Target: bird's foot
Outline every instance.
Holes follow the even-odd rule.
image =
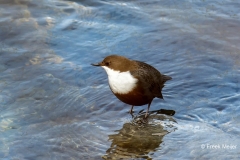
[[[148,119],[149,116],[144,116],[143,119]]]
[[[148,110],[145,114],[144,119],[147,119],[149,116]]]
[[[148,118],[142,117],[135,117],[133,120],[134,124],[143,125],[148,123]]]

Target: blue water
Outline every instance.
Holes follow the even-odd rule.
[[[139,1],[78,1],[44,0],[40,1],[24,0],[0,0],[0,155],[0,159],[29,159],[33,160],[54,159],[146,159],[239,159],[240,151],[240,115],[240,82],[240,15],[239,10],[240,2],[234,0],[220,1],[215,0],[207,1],[202,0],[194,1],[187,0],[181,1],[174,0],[168,1],[159,0]],[[166,109],[175,111],[175,115],[158,114],[154,113],[150,115],[148,122],[144,124],[135,123],[141,116],[137,113],[148,106],[135,107],[134,119],[129,113],[130,106],[121,102],[113,95],[108,86],[107,75],[103,69],[93,67],[89,64],[99,62],[109,54],[117,54],[148,63],[173,79],[167,82],[163,90],[164,100],[154,98],[150,110]]]

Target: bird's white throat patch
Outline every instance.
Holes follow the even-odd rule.
[[[138,80],[132,76],[130,72],[129,71],[125,72],[116,71],[105,66],[101,66],[104,68],[108,75],[109,84],[111,89],[114,93],[122,94],[126,94],[133,90],[136,86],[136,84]]]

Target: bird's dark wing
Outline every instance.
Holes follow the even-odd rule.
[[[163,84],[164,83],[167,81],[172,79],[172,77],[166,75],[162,75],[163,80]]]
[[[131,70],[130,72],[134,77],[139,79],[139,81],[138,83],[142,86],[145,93],[153,96],[154,97],[163,98],[162,95],[161,90],[163,86],[163,78],[160,72],[153,67],[147,64],[142,62],[136,61],[138,65],[138,69],[134,70]]]

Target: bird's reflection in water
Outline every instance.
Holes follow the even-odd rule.
[[[159,148],[164,136],[177,128],[174,127],[175,120],[169,115],[174,115],[176,111],[170,110],[159,110],[157,111],[151,111],[147,119],[143,119],[145,114],[141,112],[137,115],[133,116],[132,121],[124,124],[122,129],[116,131],[116,134],[109,135],[109,140],[113,142],[110,147],[106,152],[106,154],[102,158],[107,160],[110,159],[134,159],[138,158],[143,159],[148,159],[148,160],[152,159],[151,156],[157,148]],[[169,127],[170,129],[166,129]]]

